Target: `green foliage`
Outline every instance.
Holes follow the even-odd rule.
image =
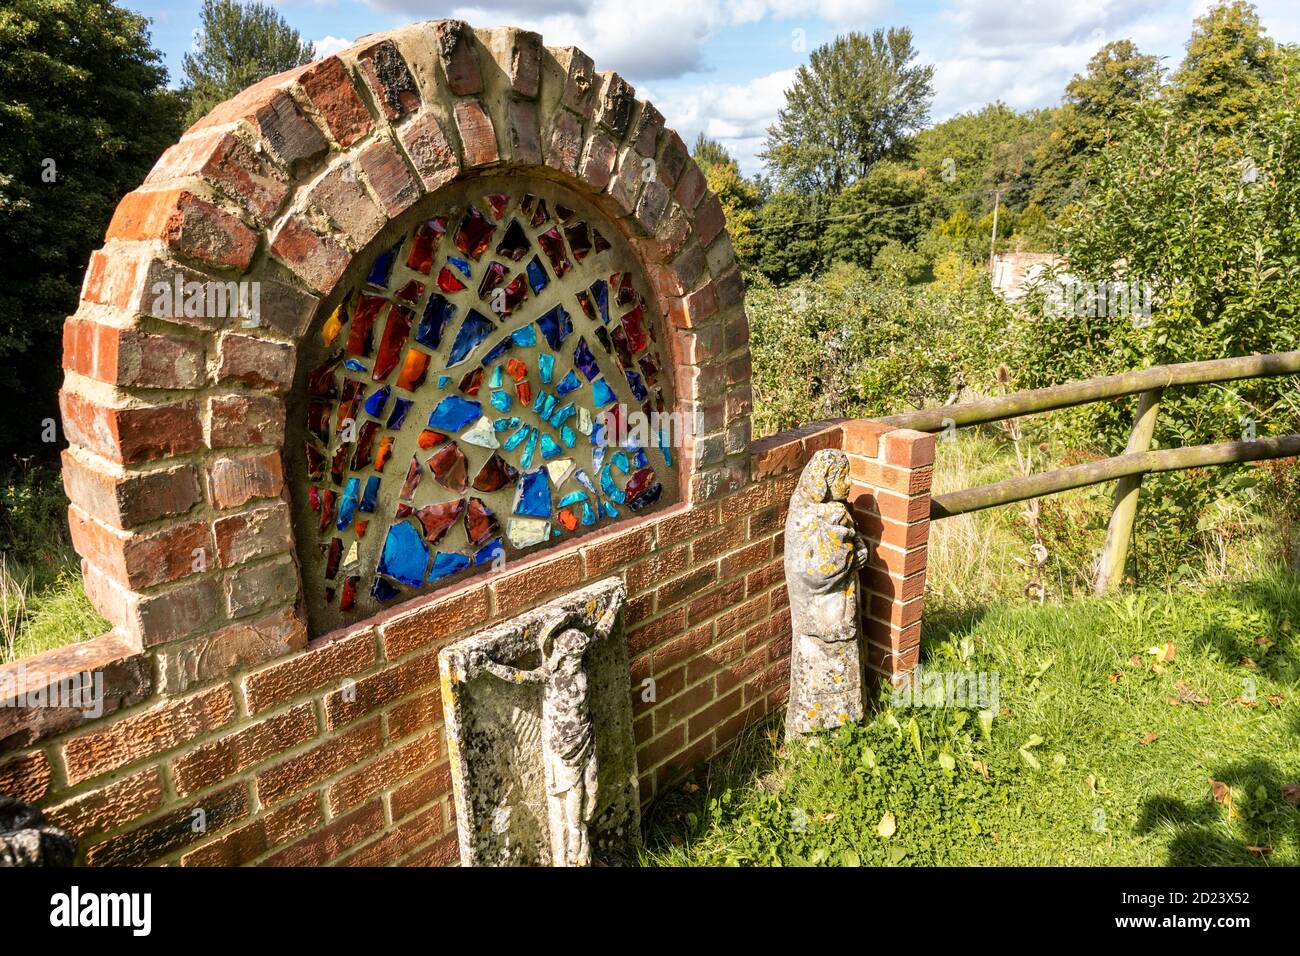
[[[838,192],[863,176],[878,160],[903,156],[910,137],[925,123],[932,94],[933,67],[916,65],[911,32],[906,28],[889,28],[868,35],[852,32],[812,51],[808,66],[800,66],[775,124],[770,128],[763,156],[772,167],[781,186],[805,193]]]
[[[1253,4],[1240,0],[1219,3],[1195,21],[1185,60],[1172,78],[1174,98],[1185,119],[1204,128],[1212,136],[1226,136],[1251,122],[1258,106],[1278,77],[1277,45],[1266,35]]]
[[[200,14],[201,30],[194,52],[185,54],[183,59],[184,89],[190,97],[186,123],[194,123],[216,106],[261,79],[309,62],[315,57],[313,43],[303,40],[297,30],[292,29],[272,5],[238,0],[204,0]]]
[[[829,203],[820,196],[805,196],[791,190],[779,190],[772,195],[759,211],[756,218],[755,267],[765,276],[775,282],[791,282],[819,271],[823,265],[823,236],[826,226],[824,220],[829,212]]]
[[[81,281],[91,250],[99,245],[118,198],[139,184],[161,151],[179,136],[180,99],[165,89],[166,73],[159,54],[151,45],[146,20],[107,0],[11,0],[0,9],[0,212],[0,358],[10,371],[0,388],[0,401],[12,412],[0,418],[0,449],[20,449],[29,455],[38,444],[44,418],[57,418],[55,399],[60,369],[61,323],[76,307]]]
[[[913,170],[889,160],[875,163],[868,173],[837,196],[830,206],[830,219],[825,232],[826,258],[850,261],[869,267],[886,243],[892,240],[910,246],[916,242],[932,216],[930,201],[933,194],[923,170]]]
[[[1008,190],[1002,201],[1015,206],[1020,204],[1030,170],[1029,159],[1036,144],[1047,135],[1048,119],[1045,111],[1017,112],[999,101],[976,112],[960,114],[919,133],[916,138],[915,160],[943,199],[943,215],[967,214],[978,215],[992,207],[994,189]]]
[[[743,177],[737,163],[720,143],[700,132],[692,152],[692,157],[704,173],[709,189],[717,196],[723,209],[727,229],[738,260],[744,268],[752,264],[759,241],[754,231],[756,212],[760,204],[760,192],[758,184]]]

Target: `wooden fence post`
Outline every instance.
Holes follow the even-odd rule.
[[[1114,589],[1122,582],[1139,498],[1142,475],[1132,475],[1118,478],[1114,492],[1112,513],[1097,573],[1094,589],[1098,595]],[[1146,452],[1150,450],[1162,389],[1154,389],[1141,393],[1127,447],[1126,453]]]

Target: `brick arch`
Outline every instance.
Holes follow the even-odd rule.
[[[345,51],[257,83],[198,122],[162,156],[142,186],[119,203],[101,249],[92,255],[78,311],[65,324],[64,473],[75,547],[82,556],[88,595],[128,647],[144,649],[221,631],[221,646],[173,659],[174,686],[186,685],[185,670],[236,666],[302,647],[301,594],[284,480],[285,397],[295,377],[299,343],[336,287],[386,229],[427,195],[463,178],[515,170],[549,177],[581,193],[609,217],[641,259],[666,328],[679,414],[688,424],[680,477],[685,508],[740,488],[749,479],[749,352],[742,286],[719,206],[681,140],[617,73],[597,73],[590,58],[575,48],[546,48],[537,34],[510,28],[481,29],[444,19],[367,37]],[[255,321],[159,305],[162,290],[224,289],[228,283],[257,283],[261,312]],[[551,562],[569,545],[546,551]]]

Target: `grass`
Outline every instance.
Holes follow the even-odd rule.
[[[1104,534],[1109,494],[1082,491],[1063,496],[1036,520],[1052,555],[1041,564],[1029,554],[1031,518],[1010,508],[943,521],[932,532],[922,666],[934,672],[974,672],[997,677],[997,708],[917,706],[882,695],[868,721],[783,748],[778,719],[750,731],[727,755],[657,800],[648,813],[645,864],[659,865],[1300,865],[1300,578],[1266,556],[1277,551],[1259,535],[1214,546],[1180,579],[1105,599],[1088,595],[1090,547]],[[1009,476],[1016,467],[1004,441],[980,436],[941,444],[935,485],[957,488]]]
[[[65,517],[66,501],[56,469],[20,461],[6,474],[0,476],[0,664],[97,636],[108,630],[109,624],[93,609],[83,590],[78,559],[70,544]]]

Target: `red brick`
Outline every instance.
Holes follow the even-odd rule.
[[[436,734],[429,734],[403,746],[390,749],[375,760],[331,785],[328,790],[328,800],[332,814],[343,813],[374,795],[387,790],[404,780],[420,772],[436,760],[440,750]]]
[[[325,701],[326,716],[329,728],[333,730],[420,690],[438,687],[438,668],[436,652],[431,651],[397,665],[391,665],[379,672],[356,681],[330,694]]]
[[[227,613],[233,619],[264,611],[296,600],[300,591],[297,565],[291,557],[287,556],[281,559],[250,565],[242,565],[224,576],[222,586]],[[254,661],[258,663],[277,655],[269,654]]]
[[[160,808],[164,798],[162,778],[158,767],[149,767],[135,774],[120,778],[100,788],[87,791],[58,803],[41,808],[48,822],[74,834],[82,843],[97,834],[122,827]],[[15,793],[7,787],[3,787],[4,792]]]
[[[83,511],[109,526],[126,529],[160,518],[184,514],[202,499],[202,494],[194,466],[186,463],[146,472],[133,471],[115,475],[83,459],[68,448],[62,454],[62,478],[66,495]]]
[[[358,164],[378,197],[385,212],[390,218],[395,217],[411,206],[420,195],[420,187],[395,145],[389,139],[380,139],[368,145],[359,155]]]
[[[917,468],[932,465],[934,461],[936,435],[905,429],[901,429],[886,433],[884,437],[884,460],[887,464],[910,468]]]
[[[46,755],[41,751],[34,751],[0,763],[0,792],[30,803],[41,800],[49,792],[52,776],[52,772]]]
[[[648,649],[675,635],[679,634],[685,629],[686,613],[684,607],[677,610],[657,619],[630,632],[627,636],[629,654],[634,657]]]
[[[218,352],[217,377],[220,383],[237,382],[256,389],[263,389],[279,393],[286,392],[293,380],[295,365],[295,350],[293,346],[232,332],[225,332],[221,334]]]
[[[332,56],[311,64],[298,77],[297,81],[308,99],[324,120],[336,142],[345,149],[369,133],[373,125],[371,116],[357,92],[345,67],[338,57]]]
[[[189,389],[202,386],[206,380],[205,347],[201,340],[120,328],[72,316],[65,322],[63,330],[63,368],[99,381],[117,385],[169,389]]]
[[[309,836],[261,861],[260,865],[277,867],[300,866],[320,866],[335,858],[381,830],[384,824],[383,806],[376,801],[315,831]]]
[[[394,120],[420,107],[420,98],[414,79],[392,40],[383,39],[359,51],[357,65],[377,104],[387,119]]]
[[[192,176],[199,176],[211,182],[227,196],[237,202],[260,223],[267,223],[272,219],[290,191],[286,176],[276,167],[265,152],[251,146],[240,136],[230,130],[213,130],[205,134],[188,137],[166,150],[145,180],[148,184],[162,184]]]
[[[878,457],[881,436],[892,430],[892,426],[870,420],[855,419],[845,422],[843,428],[843,450],[848,454],[874,458]]]
[[[698,564],[710,560],[744,545],[747,540],[747,527],[743,520],[722,527],[694,541],[691,545],[692,562]]]
[[[122,531],[108,527],[71,505],[68,512],[72,541],[79,554],[92,561],[101,569],[132,590],[141,590],[205,571],[212,565],[212,543],[206,521],[191,521],[150,533]]]
[[[693,627],[744,600],[745,590],[743,581],[732,581],[714,588],[692,601],[688,606],[688,621]]]
[[[685,724],[679,724],[653,740],[649,743],[638,748],[638,766],[643,773],[666,760],[676,753],[685,745],[686,735],[686,728]]]
[[[688,737],[694,739],[708,733],[716,728],[723,720],[742,708],[743,704],[743,688],[737,687],[734,691],[719,699],[688,720]]]
[[[287,505],[282,501],[216,519],[213,524],[219,566],[226,567],[291,550],[292,542]]]
[[[460,591],[394,616],[379,626],[379,632],[387,659],[394,660],[431,643],[441,643],[455,635],[485,623],[488,617],[487,586],[481,586],[467,591]]]
[[[575,552],[562,557],[532,564],[523,572],[507,573],[494,581],[491,585],[496,612],[500,615],[512,615],[535,605],[545,598],[575,589],[583,579],[581,556]]]
[[[228,724],[235,715],[234,699],[228,686],[220,685],[181,699],[169,700],[143,711],[138,711],[63,742],[62,749],[68,784],[76,784],[119,768],[149,756],[163,753]]]
[[[367,631],[361,634],[318,645],[282,662],[278,662],[244,677],[243,687],[250,714],[257,714],[365,670],[376,661],[374,635]]]
[[[208,496],[213,507],[220,510],[242,506],[255,499],[278,497],[283,489],[284,481],[280,455],[274,452],[269,454],[218,458],[209,465]]]
[[[450,865],[458,861],[458,842],[455,830],[399,862],[401,866],[424,867],[440,867]]]
[[[116,835],[101,843],[90,846],[86,852],[86,864],[97,866],[137,866],[153,862],[230,825],[248,815],[249,801],[246,785],[241,782],[187,804],[172,809],[135,828]]]
[[[323,820],[317,793],[303,795],[206,845],[182,855],[181,866],[237,866],[251,862],[270,849],[301,836],[320,826]]]
[[[163,693],[178,694],[196,684],[237,672],[304,648],[307,639],[306,627],[293,608],[289,607],[257,619],[238,622],[187,641],[170,643],[156,651],[159,688]],[[227,582],[227,606],[234,606],[228,577]],[[249,571],[259,572],[262,566],[253,566]]]
[[[400,740],[422,730],[440,724],[443,719],[443,708],[440,691],[436,689],[411,700],[393,706],[387,713],[386,721],[387,739],[390,743]]]
[[[625,577],[629,593],[635,595],[664,581],[675,577],[685,572],[689,566],[689,547],[684,545],[670,550],[657,549],[649,554],[641,561],[626,570]]]
[[[209,448],[242,448],[261,445],[282,445],[285,432],[285,405],[281,399],[265,396],[211,396],[207,401],[205,442]]]
[[[317,719],[312,705],[308,703],[262,720],[243,730],[206,744],[172,762],[172,775],[177,794],[183,797],[206,788],[313,738],[318,730]]]
[[[259,772],[256,777],[258,798],[265,805],[276,803],[303,791],[378,752],[382,745],[381,721],[377,718],[344,733],[340,734],[309,750]]]
[[[656,593],[658,608],[666,609],[701,591],[717,580],[717,565],[709,564],[661,586]]]
[[[397,134],[403,148],[410,159],[425,189],[431,193],[457,177],[460,168],[459,161],[435,116],[430,112],[423,112],[414,119],[402,125]]]
[[[115,408],[98,404],[64,388],[59,394],[64,432],[69,442],[83,447],[117,463],[133,464],[164,458],[178,457],[201,447],[202,437],[197,402]]]
[[[875,488],[882,488],[907,495],[929,494],[932,475],[932,466],[916,469],[906,469],[890,465],[883,465],[870,460],[850,455],[850,475],[853,480]]]
[[[454,111],[455,118],[462,144],[466,167],[490,165],[500,161],[495,131],[490,117],[484,109],[482,104],[475,99],[456,103]]]
[[[257,244],[257,234],[237,218],[187,189],[158,189],[128,193],[117,206],[106,234],[106,242],[115,239],[144,241],[161,239],[174,251],[199,262],[242,270],[248,268]]]
[[[590,578],[602,577],[616,568],[652,552],[654,547],[654,535],[652,527],[640,527],[630,531],[603,536],[598,540],[583,547],[582,552],[586,575]]]
[[[709,679],[689,688],[682,693],[656,708],[655,713],[655,726],[657,732],[662,733],[671,726],[680,722],[710,703],[714,697],[713,681]]]
[[[413,846],[417,846],[440,834],[443,828],[442,807],[433,807],[403,824],[392,828],[381,838],[370,843],[340,861],[339,866],[379,867],[392,865]]]
[[[352,258],[349,250],[334,239],[317,233],[307,218],[299,213],[283,219],[270,238],[270,251],[317,292],[328,293],[342,276]]]
[[[443,763],[412,780],[395,788],[390,795],[391,816],[395,820],[400,820],[419,809],[450,795],[452,791],[450,763]]]

